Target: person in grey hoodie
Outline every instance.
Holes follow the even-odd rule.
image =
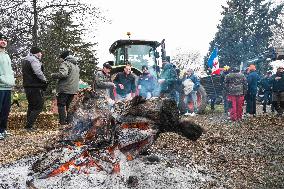
[[[35,129],[33,126],[38,116],[42,110],[43,109],[44,101],[43,91],[46,89],[47,85],[47,80],[44,74],[43,66],[41,62],[40,62],[42,55],[42,51],[40,48],[36,47],[32,47],[29,54],[23,59],[22,63],[23,85],[28,103],[27,118],[25,129],[27,129],[27,131],[34,131]]]
[[[14,72],[13,71],[11,65],[11,60],[9,56],[6,52],[5,50],[7,45],[7,37],[1,33],[0,34],[0,140],[3,140],[9,133],[7,132],[7,128],[8,118],[10,110],[11,104],[11,92],[12,88],[15,84]]]
[[[76,58],[72,56],[70,51],[64,51],[60,56],[60,64],[59,71],[56,73],[52,73],[51,76],[54,79],[58,79],[57,90],[58,94],[57,98],[57,102],[59,118],[59,122],[62,126],[71,122],[71,115],[69,111],[69,107],[73,99],[75,94],[78,92],[79,88],[79,79],[80,73],[79,75],[80,70]]]

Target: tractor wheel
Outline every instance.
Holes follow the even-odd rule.
[[[204,112],[207,105],[207,95],[205,90],[203,86],[200,86],[197,92],[198,109],[198,113],[202,113]]]
[[[197,92],[197,99],[198,109],[198,113],[202,113],[204,112],[207,105],[207,95],[205,90],[203,86],[200,86]],[[193,102],[191,101],[188,105],[190,110],[193,111],[194,107],[193,109]],[[180,112],[184,112],[185,110],[183,106],[180,107],[182,111]],[[183,102],[184,97],[183,95],[182,100]]]

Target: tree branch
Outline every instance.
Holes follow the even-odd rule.
[[[41,12],[45,10],[46,9],[56,7],[64,7],[68,6],[69,7],[76,6],[76,4],[67,4],[63,5],[57,4],[53,4],[55,5],[49,5],[38,10],[38,12]]]

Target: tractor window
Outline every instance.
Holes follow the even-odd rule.
[[[143,65],[147,65],[149,69],[150,73],[153,73],[151,74],[156,75],[154,68],[156,66],[155,51],[153,47],[146,45],[128,45],[130,46],[125,46],[117,49],[115,53],[116,58],[116,65],[122,65],[126,63],[124,63],[127,59],[132,65],[132,66],[141,71],[142,71],[142,67]]]

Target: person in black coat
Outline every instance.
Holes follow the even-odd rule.
[[[272,76],[272,97],[273,105],[278,114],[278,116],[282,116],[284,109],[284,66],[279,66],[281,67],[278,67],[276,74]]]

